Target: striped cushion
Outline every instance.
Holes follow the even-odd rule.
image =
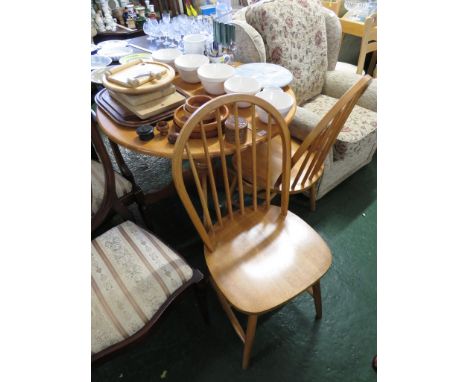
[[[153,235],[128,220],[108,231],[92,241],[91,252],[92,274],[92,354],[96,353],[131,336],[143,327],[155,314],[164,302],[180,287],[192,277],[193,272],[183,259]]]
[[[92,160],[91,167],[91,175],[92,215],[96,213],[101,205],[104,198],[105,184],[105,174],[104,169],[102,164],[96,161]],[[115,176],[116,190],[117,195],[119,198],[130,192],[132,189],[132,184],[126,179],[118,173],[114,172]]]

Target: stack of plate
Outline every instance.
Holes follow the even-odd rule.
[[[123,65],[118,66],[106,72],[103,78],[103,83],[113,100],[127,109],[143,120],[165,112],[174,109],[185,102],[185,97],[178,93],[172,84],[175,74],[174,69],[170,66],[166,64],[157,62],[147,62],[141,60],[134,60]]]

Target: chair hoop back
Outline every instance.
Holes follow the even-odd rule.
[[[361,43],[360,53],[357,66],[357,74],[361,74],[364,68],[366,57],[367,54],[373,52],[376,56],[377,48],[377,14],[373,14],[366,18],[364,25],[364,33],[362,38]]]
[[[364,76],[343,95],[327,113],[313,130],[308,135],[294,154],[291,163],[292,169],[297,163],[300,168],[292,181],[291,190],[294,191],[297,186],[304,187],[305,184],[310,182],[320,171],[327,155],[331,148],[358,100],[364,92],[372,78],[368,75]],[[278,179],[275,185],[275,189],[281,184],[287,184]],[[304,154],[305,158],[301,160]],[[283,189],[289,187],[281,187]]]
[[[282,166],[283,170],[281,180],[287,184],[290,180],[290,137],[288,128],[282,116],[270,103],[256,96],[236,94],[221,96],[206,103],[195,112],[185,124],[175,145],[172,163],[172,173],[175,186],[180,198],[194,225],[207,248],[213,252],[216,245],[216,227],[222,227],[226,219],[234,220],[234,206],[231,196],[231,189],[237,185],[239,200],[238,213],[244,215],[249,208],[256,212],[258,207],[257,194],[257,171],[256,160],[252,162],[253,181],[254,185],[251,205],[247,206],[244,196],[244,192],[241,163],[241,155],[244,150],[251,150],[253,158],[256,158],[257,143],[266,142],[267,148],[271,149],[272,136],[277,134],[281,137],[282,147]],[[202,209],[199,215],[187,191],[183,174],[183,160],[188,160]],[[228,106],[230,112],[234,117],[234,142],[230,143],[224,137],[220,110],[224,105]],[[250,103],[246,119],[248,123],[246,143],[240,142],[238,102]],[[207,116],[215,114],[215,123],[218,135],[214,138],[207,138],[206,123]],[[281,193],[281,213],[284,217],[288,213],[289,191],[286,187]],[[229,181],[228,162],[231,158],[236,161],[238,170],[236,177],[230,185]],[[216,221],[214,225],[209,209],[208,183],[211,191],[212,205],[215,213]],[[268,123],[263,123],[256,114],[256,105],[267,114]],[[224,188],[225,201],[222,205],[216,188],[217,184]],[[195,128],[200,130],[201,139],[189,139]],[[269,164],[264,169],[266,179],[271,179],[271,170]],[[264,206],[268,209],[270,205],[270,191],[267,187],[267,195]],[[219,156],[219,166],[215,169],[213,162]],[[220,207],[224,205],[224,213]]]

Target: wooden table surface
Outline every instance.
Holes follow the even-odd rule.
[[[345,34],[353,35],[358,37],[362,37],[364,34],[364,21],[354,20],[348,19],[347,17],[348,13],[347,13],[341,17],[340,20],[342,28],[342,33]]]
[[[155,138],[149,141],[141,141],[136,133],[136,129],[120,125],[112,121],[98,106],[97,111],[97,118],[98,124],[102,132],[114,142],[133,151],[152,156],[172,158],[174,146],[168,142],[167,136],[163,137],[155,130]],[[173,82],[174,85],[190,95],[207,94],[204,89],[201,83],[195,84],[190,84],[185,82],[177,75]],[[203,159],[204,155],[202,139],[190,139],[191,152],[195,159]],[[291,122],[296,112],[297,105],[294,94],[291,88],[288,86],[282,89],[294,97],[294,102],[293,106],[284,119],[288,125]],[[217,138],[211,138],[207,140],[210,147],[210,153],[214,156],[219,156],[219,142]],[[239,108],[239,116],[246,118],[249,122],[251,121],[250,108],[243,109]],[[262,123],[259,118],[256,118],[256,125],[259,136],[262,134],[261,131],[266,129],[266,124]],[[248,130],[248,138],[243,148],[249,147],[252,141],[251,130]],[[232,154],[234,147],[226,144],[226,154]],[[170,127],[172,127],[172,121],[169,121]],[[257,138],[258,142],[263,138]]]

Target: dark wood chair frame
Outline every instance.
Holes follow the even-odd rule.
[[[104,168],[105,178],[105,190],[103,200],[98,210],[92,218],[92,226],[91,231],[93,235],[98,227],[108,218],[111,216],[112,212],[117,213],[125,219],[132,219],[133,217],[127,206],[136,202],[146,225],[150,226],[142,191],[136,183],[132,174],[125,163],[119,148],[115,143],[109,140],[110,145],[122,176],[132,184],[132,190],[128,193],[119,198],[117,195],[115,183],[115,175],[110,157],[98,129],[94,113],[92,110],[91,115],[92,156],[92,159],[96,154]]]
[[[94,149],[104,168],[105,176],[105,188],[104,199],[99,209],[92,218],[92,234],[103,223],[112,210],[126,220],[133,220],[133,216],[126,206],[134,201],[138,202],[138,198],[142,191],[136,185],[130,172],[126,166],[117,145],[114,145],[117,151],[113,151],[120,169],[126,178],[132,183],[133,187],[132,192],[120,198],[117,197],[115,187],[115,175],[110,158],[99,132],[97,126],[93,113],[92,112],[91,124],[92,142]],[[180,296],[185,294],[184,292],[190,289],[194,291],[197,303],[205,323],[209,324],[209,319],[206,298],[206,286],[200,281],[204,281],[204,276],[198,269],[192,268],[193,274],[191,278],[174,292],[161,306],[156,312],[149,322],[138,331],[126,339],[92,355],[91,360],[94,365],[96,361],[103,361],[112,355],[132,344],[139,342],[148,333],[170,305]]]

